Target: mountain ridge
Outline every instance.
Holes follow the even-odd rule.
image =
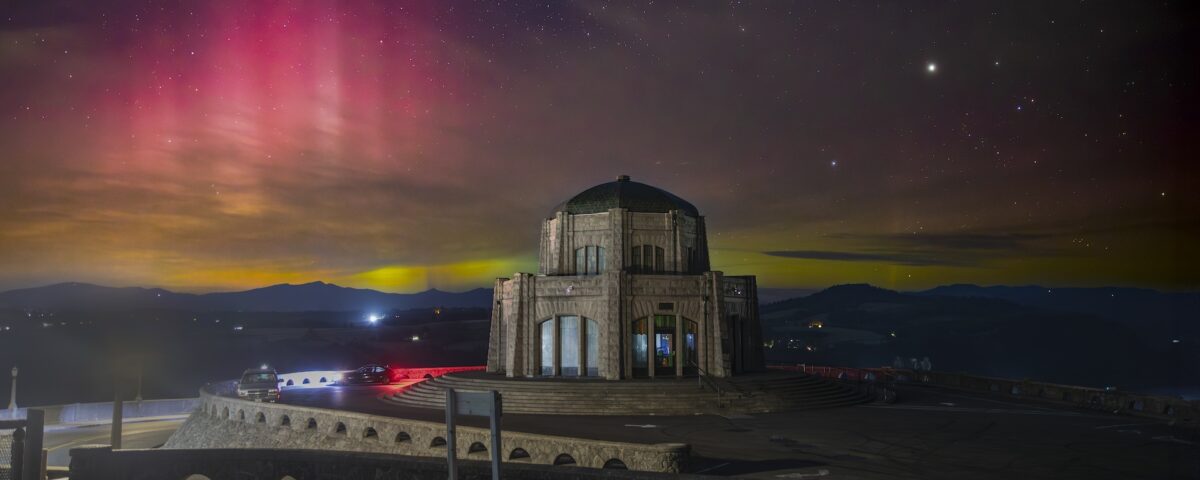
[[[155,287],[112,287],[82,282],[66,282],[0,292],[0,308],[47,310],[90,310],[155,309],[204,311],[257,311],[268,312],[327,311],[357,311],[444,307],[488,307],[493,293],[488,289],[478,288],[461,292],[447,292],[435,289],[410,294],[381,292],[376,290],[346,287],[320,281],[301,284],[282,283],[241,291],[229,291],[198,294],[177,292]]]

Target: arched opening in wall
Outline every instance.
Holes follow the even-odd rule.
[[[438,436],[433,438],[430,444],[430,448],[437,448],[446,446],[446,440],[442,437]]]
[[[516,448],[511,451],[509,458],[510,461],[529,461],[530,457],[529,453],[525,450],[521,448]]]
[[[474,442],[469,445],[468,451],[468,455],[487,454],[487,449],[482,442]]]
[[[287,415],[282,415],[280,421],[280,426],[289,427],[291,426],[290,417]]]
[[[310,379],[306,378],[304,378],[301,383],[304,385],[306,385],[310,384]]]
[[[334,435],[346,435],[347,429],[343,422],[337,422],[335,426]]]
[[[266,423],[266,418],[264,413],[260,412],[258,412],[255,417],[256,424],[257,423]]]
[[[425,379],[431,379],[434,377],[430,374],[426,373],[423,377]]]
[[[378,434],[375,429],[371,427],[367,427],[364,431],[363,438],[367,440],[378,440]]]
[[[557,456],[552,464],[556,466],[567,465],[575,465],[576,463],[575,459],[569,454],[564,453]]]
[[[401,431],[396,434],[394,442],[397,443],[411,443],[412,439],[410,435],[406,432]]]
[[[294,382],[292,379],[288,379],[285,384],[285,386],[294,386]]]
[[[316,430],[318,426],[317,421],[313,418],[309,418],[306,423],[306,429],[311,430]]]
[[[321,377],[320,376],[319,383],[327,383],[327,378],[325,377]]]
[[[603,468],[606,469],[613,469],[626,470],[628,469],[624,462],[619,459],[614,458],[609,460],[604,463]]]

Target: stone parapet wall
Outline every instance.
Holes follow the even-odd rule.
[[[259,403],[215,395],[202,390],[199,408],[168,441],[163,448],[182,449],[211,448],[259,448],[325,450],[384,453],[426,457],[445,457],[445,424],[327,409],[268,403]],[[650,472],[679,472],[688,459],[690,448],[685,444],[636,444],[504,431],[502,437],[502,457],[506,462],[551,465],[566,463],[589,468],[622,465],[631,470]],[[485,460],[489,458],[490,434],[486,429],[460,426],[457,430],[458,458]]]
[[[165,479],[176,480],[188,478],[229,479],[333,478],[349,480],[444,480],[448,475],[446,462],[440,459],[358,452],[314,451],[283,449],[134,449],[113,451],[110,446],[88,446],[71,449],[70,478],[76,480],[104,480],[115,479],[138,480]],[[575,468],[568,466],[554,466],[505,464],[502,478],[523,480],[578,479],[670,479],[702,478],[689,475]],[[491,478],[490,465],[483,461],[460,460],[458,467],[458,478],[465,480],[485,480]]]
[[[918,382],[1014,397],[1040,400],[1068,406],[1100,410],[1108,412],[1170,420],[1192,425],[1200,425],[1200,402],[1185,400],[1181,398],[1078,386],[1062,385],[1044,382],[988,377],[958,373],[938,372],[911,372],[912,379]]]

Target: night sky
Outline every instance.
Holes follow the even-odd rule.
[[[315,281],[401,292],[490,286],[494,277],[535,270],[538,224],[561,200],[622,173],[689,199],[707,216],[714,268],[733,274],[757,274],[766,287],[819,287],[855,281],[908,290],[948,283],[1142,286],[1167,289],[1200,289],[1200,152],[1198,15],[1189,2],[894,2],[502,3],[362,1],[133,2],[9,0],[0,3],[0,289],[73,281],[205,291]]]

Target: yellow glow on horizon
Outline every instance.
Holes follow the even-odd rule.
[[[415,292],[436,288],[444,290],[465,290],[482,287],[490,288],[492,281],[496,278],[509,276],[516,271],[529,270],[532,264],[528,259],[516,258],[498,258],[474,260],[438,265],[390,265],[350,275],[333,281],[339,285],[374,289],[395,292]]]

